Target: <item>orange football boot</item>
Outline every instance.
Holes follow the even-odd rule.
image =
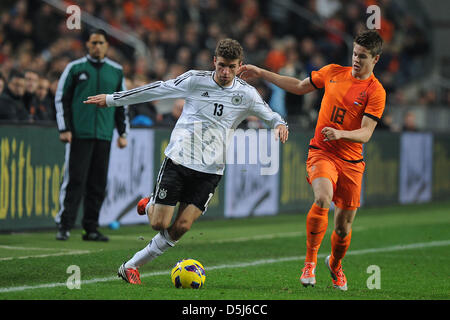
[[[342,265],[339,266],[337,270],[332,270],[329,261],[331,256],[330,255],[326,257],[325,262],[328,268],[329,269],[333,284],[333,287],[343,291],[347,291],[347,280],[345,275],[343,272]]]
[[[314,262],[305,262],[305,266],[302,270],[302,274],[300,278],[300,281],[304,287],[310,286],[314,287],[316,283],[315,275],[315,271],[316,265]]]
[[[118,272],[118,276],[122,278],[125,281],[132,284],[141,284],[140,275],[138,269],[129,268],[125,268],[125,263],[124,263],[119,267]]]

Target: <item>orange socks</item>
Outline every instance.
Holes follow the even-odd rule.
[[[351,231],[343,238],[342,238],[333,231],[331,238],[331,243],[332,251],[330,259],[330,266],[332,270],[336,270],[340,265],[341,261],[344,257],[348,248],[349,248],[351,240],[352,231]]]
[[[328,223],[328,216],[329,208],[321,208],[314,203],[308,213],[306,221],[307,241],[307,249],[305,262],[314,262],[317,266],[317,254],[327,229]],[[334,230],[331,237],[331,249],[330,266],[334,271],[339,267],[350,245],[352,233],[352,230],[342,239]]]
[[[314,203],[311,208],[307,215],[306,223],[307,239],[307,250],[306,255],[305,262],[314,262],[317,266],[317,254],[324,236],[326,232],[328,224],[328,216],[329,208],[322,208],[318,206]]]

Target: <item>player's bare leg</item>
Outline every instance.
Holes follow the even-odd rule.
[[[314,198],[314,203],[320,207],[323,208],[329,208],[331,205],[332,200],[333,196],[333,185],[330,179],[324,177],[320,177],[315,179],[311,182],[311,185],[313,190]]]
[[[343,270],[341,262],[350,246],[352,225],[356,214],[356,210],[344,210],[336,206],[334,219],[335,227],[331,238],[332,248],[332,254],[326,258],[325,262],[330,272],[332,278],[333,286],[338,289],[343,290],[347,290],[347,280]]]
[[[150,225],[153,230],[160,231],[167,229],[170,225],[174,211],[175,207],[176,206],[172,206],[160,204],[154,204],[149,207],[147,213]]]
[[[343,238],[350,234],[352,229],[352,226],[357,210],[344,210],[338,207],[335,207],[334,218],[334,226],[335,224],[334,230],[337,234],[338,235]]]
[[[315,270],[317,263],[317,255],[322,241],[327,229],[328,223],[328,213],[333,195],[333,186],[331,181],[327,178],[320,177],[313,180],[311,184],[312,186],[315,200],[307,216],[306,224],[307,232],[307,252],[306,254],[305,263],[300,280],[303,286],[314,286],[316,282],[315,275]]]
[[[178,213],[173,224],[169,227],[168,232],[172,239],[177,241],[188,231],[189,231],[193,223],[201,216],[202,212],[199,208],[192,204],[180,203]]]

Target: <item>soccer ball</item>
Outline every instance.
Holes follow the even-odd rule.
[[[199,289],[204,285],[205,281],[205,270],[202,264],[196,260],[192,259],[185,259],[178,261],[171,271],[171,278],[172,282],[176,288],[188,288]]]

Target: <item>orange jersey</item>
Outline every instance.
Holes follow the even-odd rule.
[[[317,71],[312,71],[310,79],[314,87],[319,88],[325,88],[325,92],[322,101],[315,130],[315,134],[310,143],[310,147],[328,151],[342,159],[352,161],[360,161],[362,158],[362,144],[342,139],[331,141],[323,141],[324,137],[320,132],[325,127],[331,127],[340,130],[345,130],[349,131],[361,128],[361,124],[363,116],[367,116],[379,122],[385,107],[386,93],[383,87],[373,73],[367,80],[359,80],[353,77],[351,73],[352,67],[345,67],[334,64],[330,64]]]

